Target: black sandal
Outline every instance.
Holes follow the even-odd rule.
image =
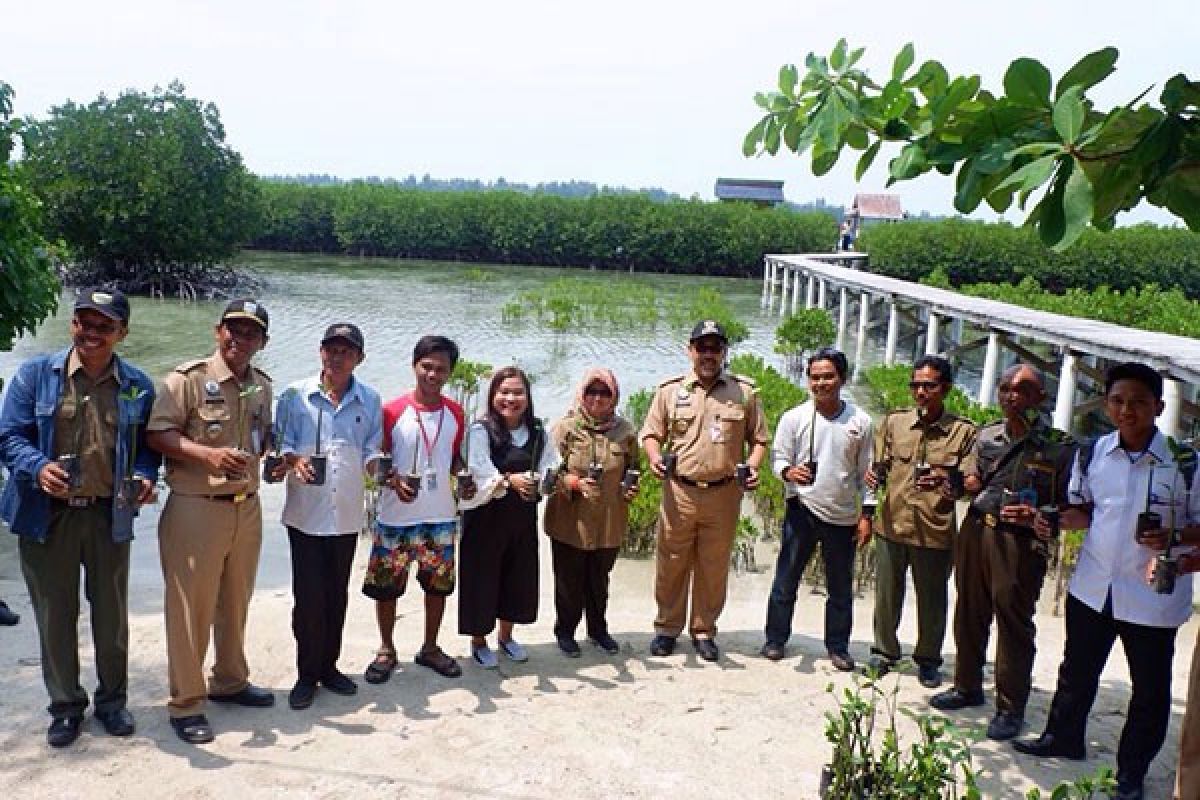
[[[387,682],[398,664],[396,653],[394,649],[383,647],[378,650],[374,659],[365,670],[364,677],[367,682],[373,684],[381,684]]]
[[[444,677],[459,677],[462,673],[462,669],[456,661],[439,648],[435,648],[427,652],[423,650],[416,655],[414,660],[416,664],[430,668]]]

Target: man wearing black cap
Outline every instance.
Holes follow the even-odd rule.
[[[297,644],[297,680],[288,700],[293,710],[311,706],[319,685],[337,694],[350,695],[357,691],[357,684],[337,669],[348,598],[348,584],[359,530],[363,523],[365,466],[379,451],[382,439],[382,410],[379,394],[352,374],[364,358],[365,342],[359,327],[346,322],[329,326],[319,347],[320,374],[291,385],[281,396],[275,417],[280,447],[289,469],[282,520],[287,529],[291,553],[294,605],[291,625]]]
[[[664,483],[656,549],[655,595],[658,608],[651,651],[656,656],[670,655],[686,621],[695,649],[702,659],[715,662],[720,654],[715,642],[716,622],[725,602],[729,561],[743,493],[758,486],[758,468],[767,451],[769,441],[766,420],[751,380],[723,371],[729,338],[716,320],[698,322],[692,332],[688,351],[693,368],[689,373],[662,382],[655,393],[640,435],[651,469]],[[689,580],[691,584],[691,617],[686,620]],[[746,468],[743,481],[736,480],[742,463]]]
[[[0,416],[0,460],[11,474],[0,499],[0,514],[19,538],[20,559],[38,627],[44,683],[50,696],[48,743],[62,748],[77,740],[89,698],[79,681],[78,625],[80,566],[85,572],[99,685],[94,696],[95,714],[110,735],[125,736],[134,733],[134,720],[126,708],[127,688],[129,554],[136,508],[152,498],[159,465],[158,454],[145,447],[144,430],[154,399],[154,385],[143,372],[114,354],[114,348],[128,335],[129,302],[120,291],[95,288],[79,293],[71,321],[72,347],[57,353],[35,357],[21,366],[8,386]]]
[[[273,706],[273,694],[250,684],[244,650],[245,624],[261,546],[261,509],[258,497],[259,464],[271,427],[271,381],[249,362],[267,342],[268,318],[266,309],[252,299],[230,301],[215,328],[217,350],[211,357],[183,363],[166,376],[148,425],[148,443],[166,457],[166,479],[171,491],[159,521],[160,558],[164,575],[171,725],[181,739],[192,744],[212,741],[214,734],[204,713],[205,700],[254,707]],[[206,687],[203,667],[211,630],[215,646],[215,664]]]

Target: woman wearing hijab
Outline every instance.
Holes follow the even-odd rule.
[[[556,619],[554,630],[559,648],[570,658],[582,655],[574,633],[585,612],[588,638],[610,655],[619,652],[619,644],[610,636],[605,618],[608,598],[609,577],[628,526],[628,504],[637,491],[636,483],[623,487],[625,471],[637,468],[639,460],[635,430],[629,422],[615,413],[620,393],[614,374],[606,369],[590,369],[578,389],[575,404],[552,428],[553,444],[561,455],[565,471],[562,490],[550,498],[544,520],[545,530],[551,538],[555,593]]]
[[[529,379],[521,369],[511,366],[497,370],[489,385],[486,415],[468,430],[468,467],[478,488],[474,496],[459,503],[464,512],[462,537],[459,549],[459,633],[470,636],[473,661],[483,668],[494,669],[498,666],[497,656],[485,639],[498,626],[498,648],[514,663],[528,660],[526,649],[513,638],[513,625],[536,622],[538,603],[538,566],[537,509],[540,476],[559,470],[559,457],[540,421],[534,415]]]

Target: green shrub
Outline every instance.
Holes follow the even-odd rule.
[[[913,403],[911,391],[908,386],[912,371],[911,365],[897,364],[893,366],[876,365],[863,370],[863,377],[868,387],[870,404],[875,411],[883,415],[896,409],[912,407]],[[966,418],[979,425],[985,424],[1002,418],[1002,413],[998,407],[981,405],[973,401],[958,387],[954,386],[944,402],[945,408],[952,413]]]

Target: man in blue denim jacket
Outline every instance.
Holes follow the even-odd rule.
[[[121,292],[96,288],[79,293],[71,321],[72,347],[57,353],[35,357],[22,365],[7,387],[0,413],[0,460],[10,473],[0,501],[0,514],[19,539],[20,560],[38,627],[44,680],[51,702],[48,710],[53,720],[46,735],[50,746],[65,747],[78,738],[89,696],[79,683],[78,629],[80,565],[90,606],[98,679],[94,712],[109,734],[123,737],[134,733],[134,721],[127,709],[128,589],[130,546],[137,507],[153,498],[160,456],[145,446],[144,430],[154,398],[154,386],[146,374],[116,356],[113,349],[128,335],[129,302]]]

